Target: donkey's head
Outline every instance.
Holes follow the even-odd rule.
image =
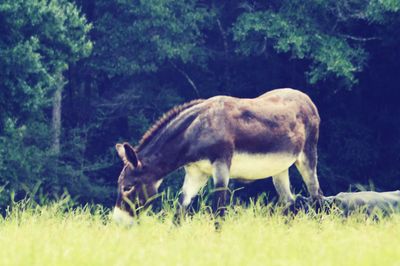
[[[116,144],[116,149],[120,158],[123,160],[124,165],[118,179],[118,195],[114,213],[114,217],[117,221],[122,219],[116,216],[121,216],[121,211],[125,211],[132,217],[135,213],[137,208],[140,207],[146,206],[150,199],[156,194],[161,181],[158,176],[157,178],[152,170],[141,162],[134,148],[128,143],[121,144]]]

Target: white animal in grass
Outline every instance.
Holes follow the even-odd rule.
[[[334,196],[324,197],[325,201],[336,204],[343,212],[344,215],[348,215],[355,211],[364,211],[369,215],[376,211],[381,211],[385,214],[396,212],[400,211],[400,189],[395,191],[383,192],[368,191],[356,192],[342,192]]]

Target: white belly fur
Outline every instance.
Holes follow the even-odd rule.
[[[290,167],[297,159],[294,155],[285,153],[258,154],[240,153],[234,153],[231,164],[230,173],[230,178],[238,178],[252,180],[261,179],[276,175],[282,172]],[[186,167],[194,167],[208,175],[212,175],[212,163],[208,160],[202,160],[191,164]]]

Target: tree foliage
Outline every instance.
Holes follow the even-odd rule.
[[[91,43],[87,38],[87,34],[90,29],[90,26],[75,6],[67,1],[61,0],[44,1],[38,0],[7,0],[0,3],[0,82],[2,86],[0,93],[0,116],[1,124],[7,119],[25,119],[39,111],[48,101],[49,95],[55,83],[55,74],[66,69],[69,63],[89,54],[91,47]]]
[[[91,63],[93,69],[105,71],[108,75],[130,75],[145,72],[154,72],[164,63],[170,61],[179,61],[185,63],[192,62],[206,56],[200,48],[204,40],[201,31],[204,27],[209,16],[205,8],[196,6],[196,1],[168,1],[162,0],[152,1],[137,0],[133,1],[99,1],[96,11],[96,24],[93,35],[96,41]]]
[[[363,70],[368,54],[364,47],[363,42],[370,36],[359,36],[358,34],[369,34],[360,31],[360,27],[366,27],[371,23],[387,24],[391,19],[385,18],[390,13],[397,12],[399,7],[397,1],[322,1],[317,0],[313,1],[271,1],[268,5],[253,9],[240,15],[233,29],[234,38],[239,44],[238,51],[246,55],[264,53],[270,47],[280,53],[290,53],[291,57],[299,59],[307,59],[311,61],[307,74],[309,82],[313,84],[330,77],[341,78],[347,82],[347,86],[353,85],[357,80],[356,74]]]

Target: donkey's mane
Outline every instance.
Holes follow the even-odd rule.
[[[204,99],[196,99],[174,107],[160,117],[146,132],[142,137],[139,143],[135,149],[139,151],[148,143],[152,140],[154,136],[174,118],[183,111],[187,109],[204,101]]]

